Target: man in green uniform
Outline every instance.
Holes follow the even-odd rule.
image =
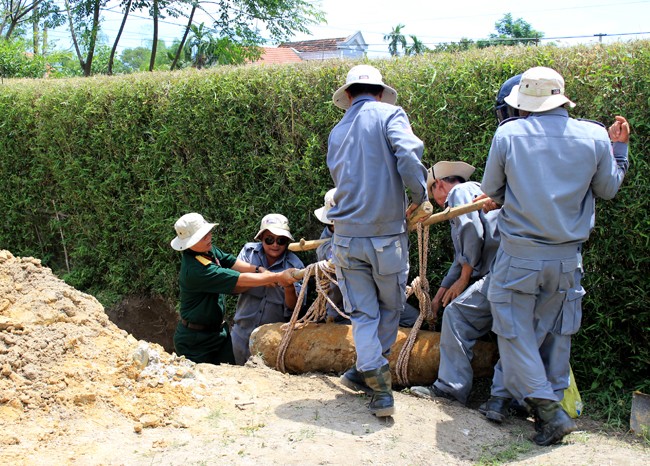
[[[176,237],[171,241],[172,248],[183,252],[179,279],[180,291],[180,319],[174,337],[175,352],[197,363],[210,363],[215,364],[226,363],[235,364],[228,325],[224,322],[225,306],[225,294],[238,294],[252,287],[274,284],[289,286],[298,280],[291,275],[297,269],[288,269],[278,273],[269,272],[262,267],[246,263],[212,245],[212,229],[218,224],[208,223],[199,213],[189,213],[181,217],[175,224]]]

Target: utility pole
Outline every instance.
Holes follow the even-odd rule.
[[[603,36],[607,36],[609,34],[602,33],[598,33],[600,34],[594,34],[595,37],[599,37],[599,43],[603,44],[602,43],[602,40]]]

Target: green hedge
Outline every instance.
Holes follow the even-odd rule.
[[[176,218],[195,210],[218,222],[214,243],[235,254],[257,231],[262,215],[276,211],[288,216],[296,237],[317,238],[322,228],[312,213],[332,184],[325,162],[328,135],[343,113],[331,103],[331,94],[344,80],[351,62],[332,61],[281,66],[251,66],[83,79],[6,81],[0,87],[0,204],[4,216],[0,224],[0,247],[20,256],[37,256],[75,287],[97,295],[106,305],[133,293],[151,293],[175,302],[177,292],[178,255],[169,246]],[[385,81],[399,91],[399,103],[409,113],[415,133],[424,140],[427,166],[443,159],[460,159],[478,166],[475,178],[479,181],[496,124],[492,111],[495,95],[504,79],[538,64],[555,68],[566,78],[568,95],[578,104],[571,115],[610,123],[616,113],[627,116],[633,129],[630,172],[616,200],[597,203],[597,225],[585,250],[585,298],[583,328],[574,340],[573,367],[584,393],[605,406],[609,398],[618,411],[629,406],[629,392],[634,389],[650,391],[648,372],[650,307],[648,279],[649,208],[648,155],[650,147],[650,41],[600,47],[509,47],[372,62],[382,71]],[[452,249],[447,225],[432,227],[429,273],[434,293],[449,263]],[[413,273],[417,273],[417,252],[412,250]],[[315,260],[313,253],[305,253],[305,263]]]

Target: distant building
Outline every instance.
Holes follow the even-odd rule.
[[[295,50],[288,48],[284,48],[262,47],[262,53],[259,60],[255,61],[256,64],[280,64],[302,62],[301,58]]]
[[[338,38],[311,40],[292,42],[287,42],[280,44],[278,48],[289,48],[295,50],[299,55],[302,60],[352,59],[364,58],[368,46],[360,32],[355,33],[346,38]]]

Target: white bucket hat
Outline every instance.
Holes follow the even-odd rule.
[[[280,214],[269,214],[264,216],[261,222],[260,229],[254,239],[259,241],[263,232],[267,230],[276,236],[284,236],[294,241],[294,239],[290,232],[290,229],[288,219],[284,216]]]
[[[314,210],[314,214],[319,221],[325,224],[329,225],[333,225],[333,221],[330,220],[327,215],[330,209],[336,205],[334,200],[334,196],[336,192],[336,188],[332,188],[326,193],[324,197],[324,205],[318,209]]]
[[[571,109],[577,105],[564,95],[565,89],[565,85],[564,80],[561,75],[551,68],[543,67],[533,67],[522,74],[520,84],[513,87],[509,95],[504,99],[507,104],[516,109],[531,112],[542,112],[554,109],[563,105],[568,104]]]
[[[395,104],[397,97],[397,92],[392,88],[383,83],[382,76],[379,70],[372,66],[368,65],[356,65],[348,72],[345,85],[341,86],[333,95],[333,101],[336,106],[344,110],[349,108],[350,102],[345,92],[350,85],[358,83],[383,86],[384,90],[380,101],[391,104]]]
[[[218,224],[216,223],[208,223],[203,216],[197,213],[190,213],[184,215],[177,220],[174,226],[177,236],[170,243],[172,248],[178,251],[182,251],[192,247],[197,243]]]
[[[467,181],[475,170],[475,167],[462,161],[439,161],[432,167],[428,169],[427,186],[429,191],[436,180],[454,176],[460,177]]]

